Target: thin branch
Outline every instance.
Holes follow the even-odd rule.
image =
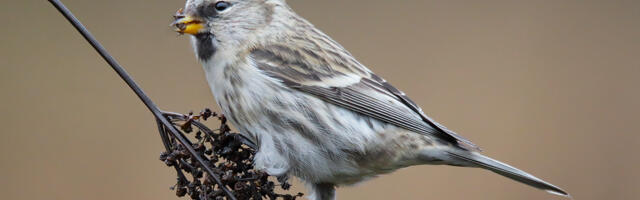
[[[163,124],[158,120],[156,120],[156,121],[158,128],[159,133],[164,145],[167,152],[171,151],[170,142],[166,132],[166,130]],[[174,165],[179,181],[183,183],[187,183],[189,181],[188,180],[184,174],[179,168],[177,165]]]
[[[163,114],[171,120],[187,121],[190,118],[187,116],[179,113],[169,112],[163,112]],[[200,122],[196,120],[192,120],[188,122],[191,123],[199,129],[209,136],[211,136],[214,134],[213,130],[212,130],[205,125]],[[237,134],[239,140],[244,144],[255,150],[258,149],[256,144],[244,135],[240,134]]]
[[[106,50],[68,9],[58,0],[48,0],[80,33],[103,58],[112,68],[126,83],[153,114],[157,120],[159,120],[165,128],[169,130],[174,136],[205,169],[208,173],[219,185],[229,199],[236,200],[236,198],[230,190],[224,185],[220,179],[209,166],[205,160],[200,156],[197,153],[189,143],[187,139],[181,135],[177,129],[164,117],[157,106],[152,101],[142,90],[138,85],[128,74]]]

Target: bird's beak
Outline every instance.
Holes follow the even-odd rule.
[[[180,9],[174,16],[175,21],[170,25],[176,27],[175,31],[181,34],[188,34],[195,35],[199,33],[204,30],[204,25],[203,21],[196,18],[192,16],[186,15],[183,14],[182,9]]]

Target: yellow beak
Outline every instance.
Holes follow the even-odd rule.
[[[171,25],[176,27],[175,31],[181,34],[188,34],[195,35],[199,33],[204,30],[204,26],[202,21],[192,18],[194,17],[181,15],[176,15],[175,17],[176,19]]]

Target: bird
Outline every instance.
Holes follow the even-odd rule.
[[[280,177],[295,176],[305,183],[310,193],[308,198],[314,200],[331,200],[336,198],[336,187],[352,185],[398,169],[416,165],[445,165],[486,169],[519,182],[554,194],[569,197],[567,192],[530,174],[482,154],[478,146],[427,116],[418,105],[398,89],[363,65],[345,48],[299,15],[283,0],[187,0],[184,7],[174,15],[175,20],[172,24],[178,33],[189,35],[197,60],[202,64],[205,76],[215,99],[222,112],[239,132],[254,142],[258,148],[253,160],[255,169]]]

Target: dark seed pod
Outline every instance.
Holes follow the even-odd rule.
[[[220,184],[209,175],[201,163],[171,134],[165,133],[168,148],[166,152],[161,153],[159,159],[169,166],[177,166],[179,171],[176,185],[170,189],[175,189],[177,197],[187,196],[192,199],[226,199],[226,192],[221,187],[228,188],[237,199],[252,199],[256,200],[267,199],[278,199],[293,200],[303,195],[300,193],[295,195],[287,194],[279,194],[275,192],[276,184],[269,180],[269,175],[253,169],[253,158],[256,150],[250,148],[255,145],[236,133],[232,133],[228,125],[225,117],[214,112],[209,109],[204,109],[195,117],[191,111],[188,115],[176,115],[169,114],[170,121],[184,123],[180,125],[174,125],[184,134],[195,131],[194,137],[196,141],[190,141],[188,145],[192,147],[200,157],[205,159],[204,164],[209,166],[222,183]],[[199,120],[206,120],[212,117],[218,117],[220,124],[220,128],[214,131],[207,128],[197,128],[205,126]],[[291,187],[286,178],[279,177],[278,182],[281,188],[288,191]]]
[[[245,184],[241,182],[237,182],[234,186],[234,190],[243,190],[247,187],[246,186]]]
[[[185,196],[187,192],[187,189],[184,187],[180,187],[176,189],[176,196],[181,197]]]

